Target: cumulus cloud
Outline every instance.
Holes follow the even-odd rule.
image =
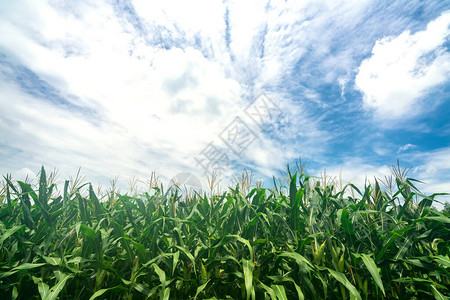
[[[437,86],[448,81],[450,73],[450,55],[447,43],[450,32],[450,11],[447,11],[427,25],[425,30],[412,33],[408,30],[397,36],[389,36],[378,40],[372,50],[372,56],[362,62],[355,80],[356,87],[363,93],[364,108],[375,111],[378,117],[386,119],[393,119],[417,115],[423,110],[434,105],[433,100],[424,100],[424,96]]]

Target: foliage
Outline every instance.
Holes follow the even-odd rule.
[[[443,214],[447,216],[450,216],[450,202],[446,202],[444,205]]]
[[[176,189],[165,191],[162,186],[136,196],[110,194],[107,199],[99,199],[90,184],[71,188],[67,180],[59,196],[55,184],[49,183],[42,168],[38,187],[34,188],[28,183],[19,181],[15,184],[5,176],[5,187],[0,195],[0,295],[2,299],[93,299],[97,298],[120,299],[365,299],[445,299],[449,296],[450,246],[450,218],[430,207],[436,195],[426,196],[419,193],[410,178],[396,178],[394,191],[381,188],[377,181],[361,190],[351,184],[338,191],[333,185],[324,186],[302,173],[287,173],[287,186],[276,185],[274,189],[254,188],[246,194],[240,191],[239,185],[220,195],[196,195],[184,199]]]

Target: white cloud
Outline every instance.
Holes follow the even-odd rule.
[[[356,87],[364,94],[364,106],[368,109],[374,110],[377,116],[384,119],[391,119],[414,116],[434,105],[433,100],[426,100],[428,108],[425,104],[424,96],[433,88],[448,81],[450,73],[450,54],[444,45],[450,33],[450,11],[447,11],[427,25],[426,29],[412,34],[408,30],[395,37],[389,36],[377,41],[372,50],[372,56],[362,62],[355,80]]]
[[[342,179],[342,184],[352,183],[361,190],[363,189],[366,183],[373,183],[375,178],[379,178],[384,179],[385,176],[391,175],[389,166],[385,165],[376,165],[364,162],[362,159],[357,158],[353,158],[347,160],[342,164],[331,165],[325,169],[326,177],[335,180],[339,183]],[[313,174],[317,176],[323,176],[324,170],[313,170]]]
[[[243,3],[239,1],[168,1],[164,2],[133,0],[136,16],[128,16],[117,4],[106,5],[80,1],[67,4],[56,1],[17,1],[0,5],[0,54],[9,64],[0,65],[0,129],[2,143],[0,147],[2,172],[26,168],[38,172],[41,165],[67,171],[61,177],[75,174],[80,165],[91,180],[108,180],[118,173],[125,178],[135,175],[143,177],[153,170],[169,179],[178,173],[200,171],[193,158],[210,142],[218,140],[218,135],[233,118],[241,113],[248,102],[263,90],[283,108],[285,118],[275,134],[270,135],[256,128],[261,137],[238,163],[253,167],[262,174],[270,175],[274,168],[282,168],[289,159],[301,155],[322,162],[332,134],[320,129],[323,115],[318,119],[309,115],[303,104],[324,108],[328,105],[313,87],[305,86],[305,82],[317,81],[312,72],[324,74],[320,79],[328,83],[338,79],[343,94],[349,79],[338,72],[351,66],[352,51],[332,52],[333,39],[344,31],[349,31],[363,19],[369,1],[350,2],[340,1],[329,5],[312,1],[290,2],[280,1]],[[14,79],[18,67],[27,69],[56,90],[71,106],[59,105],[26,93],[20,83]],[[297,63],[307,55],[304,67],[308,72],[295,71]],[[373,165],[350,171],[350,177],[358,177],[357,171],[373,170]],[[286,90],[293,86],[300,92],[295,98]]]
[[[144,34],[132,25],[136,20],[127,23],[112,7],[85,3],[77,5],[57,5],[52,2],[36,4],[32,1],[24,1],[2,8],[0,27],[0,50],[9,61],[9,68],[3,67],[0,101],[3,108],[0,113],[3,143],[23,156],[29,155],[27,161],[18,161],[18,154],[2,164],[6,171],[13,166],[21,168],[21,163],[37,170],[41,165],[76,170],[80,165],[88,173],[111,178],[115,174],[143,176],[153,170],[160,172],[195,169],[193,157],[220,133],[224,128],[246,105],[245,101],[252,98],[252,84],[282,76],[283,69],[270,67],[281,63],[284,55],[292,50],[292,46],[277,54],[277,50],[287,46],[272,44],[267,48],[270,54],[266,60],[269,70],[260,78],[260,69],[250,74],[245,68],[258,65],[253,60],[261,49],[255,42],[255,30],[264,28],[267,16],[264,5],[255,4],[257,8],[238,9],[239,3],[229,3],[230,49],[227,48],[225,16],[226,8],[222,2],[200,1],[194,5],[148,2],[134,1]],[[87,115],[24,93],[19,83],[12,80],[18,67],[25,67],[58,91],[65,100],[78,107],[94,113]],[[311,129],[310,136],[321,136],[312,121],[307,127]],[[260,148],[259,157],[267,157],[274,149]],[[11,135],[6,124],[19,124]],[[299,130],[291,129],[283,134],[297,136]],[[245,78],[255,80],[251,85],[241,75],[242,71],[247,74]],[[297,54],[287,59],[288,64],[296,59]],[[288,111],[303,113],[293,106]],[[208,6],[208,14],[198,8]],[[291,122],[299,117],[291,114]],[[276,143],[269,142],[270,147],[277,147]],[[302,122],[308,123],[308,118],[304,117]],[[231,55],[237,60],[232,64]]]
[[[59,13],[50,5],[39,5],[38,14],[32,16],[36,28],[30,28],[21,24],[21,16],[30,13],[35,8],[32,3],[21,4],[9,9],[16,12],[2,19],[0,49],[10,59],[14,58],[13,65],[25,66],[63,93],[73,104],[96,111],[96,116],[82,115],[23,93],[16,82],[11,81],[15,71],[13,67],[2,75],[0,102],[3,108],[0,114],[1,119],[20,124],[11,135],[5,127],[2,131],[3,142],[10,147],[24,151],[34,150],[34,157],[29,159],[41,164],[50,165],[62,168],[68,164],[80,166],[92,173],[112,176],[116,174],[143,175],[154,169],[160,172],[166,172],[165,167],[176,173],[176,169],[192,168],[194,155],[222,130],[225,122],[241,108],[241,85],[227,76],[219,63],[204,56],[202,52],[191,47],[164,49],[150,45],[124,30],[109,7],[83,6],[76,17],[66,11]],[[77,47],[79,51],[68,53],[73,47]]]
[[[424,178],[437,178],[441,174],[443,179],[446,175],[450,177],[450,148],[441,148],[436,150],[428,152],[420,153],[415,153],[412,155],[412,159],[421,161],[422,163],[421,165],[415,168],[415,172],[419,173]]]
[[[37,174],[31,170],[27,168],[23,168],[12,174],[11,175],[13,179],[18,179],[23,180],[26,178],[33,180],[37,177]]]
[[[444,148],[438,150],[426,153],[414,153],[410,154],[409,160],[421,162],[420,166],[410,169],[407,176],[424,182],[426,184],[414,183],[417,188],[424,194],[429,195],[436,193],[450,193],[450,148]],[[379,165],[368,163],[359,158],[352,158],[339,165],[332,165],[325,169],[328,180],[334,180],[338,185],[341,178],[343,186],[350,181],[362,191],[366,182],[373,184],[375,178],[385,181],[385,176],[389,176],[393,174],[389,165]],[[446,202],[450,201],[450,196],[439,196],[434,199],[442,202]],[[312,174],[323,178],[324,170],[312,170]],[[443,206],[436,202],[434,204],[439,210]],[[340,176],[342,173],[342,179]]]
[[[399,148],[397,152],[398,153],[405,151],[409,149],[417,147],[415,146],[417,145],[409,144],[410,143],[406,144],[400,147]]]
[[[432,151],[420,153],[415,153],[411,154],[411,160],[415,162],[418,161],[422,163],[419,166],[412,169],[413,174],[420,180],[426,184],[419,184],[419,189],[424,193],[429,195],[436,193],[450,193],[450,148],[446,148],[442,148]],[[450,195],[445,196],[438,196],[436,199],[443,202],[450,202]],[[441,208],[440,204],[435,206]]]

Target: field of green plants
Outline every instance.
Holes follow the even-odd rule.
[[[436,195],[423,196],[416,187],[417,182],[398,169],[393,176],[359,188],[350,184],[343,187],[310,177],[301,170],[293,173],[288,169],[283,180],[274,178],[274,188],[234,186],[220,194],[216,193],[186,195],[175,189],[164,190],[162,186],[154,186],[146,192],[121,194],[111,191],[100,196],[91,185],[68,181],[59,186],[51,181],[42,168],[39,182],[35,185],[4,177],[4,186],[0,193],[0,299],[292,299],[448,299],[450,283],[450,220],[447,214],[431,207]]]

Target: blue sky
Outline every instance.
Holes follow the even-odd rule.
[[[450,3],[443,1],[128,1],[82,1],[0,1],[0,173],[12,173],[18,180],[27,174],[35,175],[43,164],[48,170],[58,168],[61,179],[75,175],[80,166],[90,182],[106,184],[117,174],[124,183],[132,177],[147,178],[154,170],[164,181],[182,172],[190,172],[202,178],[205,171],[220,170],[225,182],[246,168],[268,183],[270,177],[300,156],[311,174],[318,175],[325,169],[330,176],[337,176],[342,168],[343,180],[363,184],[365,179],[389,175],[389,167],[399,159],[402,165],[411,168],[410,175],[426,182],[424,192],[450,192]],[[272,114],[263,115],[264,107],[270,107]],[[239,137],[240,143],[232,137],[233,131]],[[259,107],[260,115],[251,114]]]

